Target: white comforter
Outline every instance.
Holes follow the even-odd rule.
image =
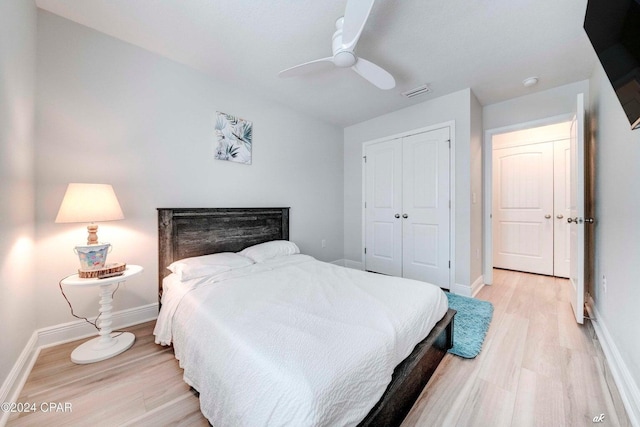
[[[438,287],[426,283],[363,272],[318,261],[306,255],[293,255],[209,277],[182,282],[168,278],[161,311],[154,333],[159,344],[173,344],[187,383],[199,391],[201,410],[214,427],[237,426],[347,426],[359,423],[380,398],[390,381],[394,369],[430,331],[447,310],[447,298]]]

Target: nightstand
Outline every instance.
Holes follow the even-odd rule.
[[[143,267],[136,265],[127,265],[126,269],[122,275],[118,276],[100,279],[96,278],[80,278],[77,273],[61,281],[62,286],[85,287],[100,286],[100,315],[98,319],[99,325],[99,336],[78,346],[71,354],[71,361],[77,364],[88,364],[104,360],[122,353],[131,347],[135,340],[135,335],[129,332],[113,333],[111,327],[112,323],[111,318],[114,284],[125,282],[129,278],[139,274],[143,271]]]

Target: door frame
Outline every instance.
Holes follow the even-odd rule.
[[[366,269],[366,261],[364,252],[366,235],[366,213],[365,211],[366,181],[364,161],[367,146],[387,141],[399,139],[405,137],[438,129],[448,127],[450,138],[449,176],[450,182],[449,195],[451,203],[449,214],[449,256],[451,263],[449,271],[449,290],[455,282],[455,205],[455,175],[455,121],[451,120],[387,136],[363,142],[361,152],[362,161],[361,174],[361,262],[363,269]]]
[[[572,120],[574,113],[569,113],[536,120],[490,129],[484,131],[483,156],[483,191],[484,195],[483,200],[483,272],[484,284],[489,285],[493,284],[493,239],[492,216],[493,190],[492,192],[493,168],[492,164],[493,146],[493,135],[523,130],[555,124]]]

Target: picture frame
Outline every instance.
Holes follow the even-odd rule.
[[[215,132],[217,141],[217,146],[215,154],[215,159],[229,161],[244,164],[251,165],[252,161],[252,142],[253,124],[252,122],[233,115],[221,112],[216,112]]]

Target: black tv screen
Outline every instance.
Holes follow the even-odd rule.
[[[640,128],[640,0],[588,0],[584,28],[630,122],[632,130]]]

